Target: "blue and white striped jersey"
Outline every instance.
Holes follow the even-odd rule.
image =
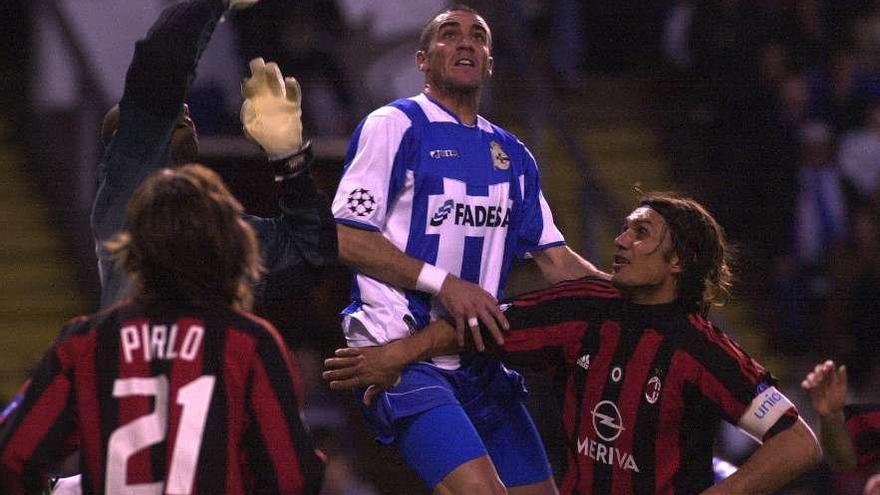
[[[463,125],[453,113],[423,94],[414,97],[398,100],[373,112],[364,119],[354,133],[348,152],[346,167],[332,206],[335,221],[348,226],[379,232],[407,255],[431,263],[480,286],[498,298],[514,257],[564,243],[540,188],[537,166],[533,156],[515,136],[479,117],[476,126]],[[354,273],[352,302],[342,313],[361,322],[356,332],[349,324],[346,337],[350,346],[378,345],[398,339],[426,325],[443,308],[431,302],[429,294],[396,288],[360,273]]]

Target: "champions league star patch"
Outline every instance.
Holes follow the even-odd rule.
[[[371,214],[376,209],[377,205],[373,195],[368,190],[360,187],[352,190],[347,199],[347,206],[350,211],[358,216],[366,216]]]
[[[507,170],[510,166],[510,159],[504,151],[499,143],[493,140],[490,144],[490,150],[492,158],[494,168],[501,170]]]

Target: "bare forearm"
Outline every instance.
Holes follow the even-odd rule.
[[[455,329],[445,321],[441,320],[433,323],[411,336],[386,344],[389,352],[389,356],[395,365],[404,366],[411,363],[426,360],[436,356],[451,354],[462,350],[458,344]]]
[[[793,480],[819,462],[821,455],[819,446],[812,432],[800,418],[795,425],[769,439],[750,457],[748,461],[733,474],[717,485],[704,492],[705,495],[714,494],[766,494],[773,493],[781,487]]]
[[[546,280],[552,284],[567,280],[573,280],[589,276],[607,279],[608,275],[597,269],[594,265],[566,246],[557,246],[533,253],[533,257]]]
[[[843,411],[838,411],[824,416],[820,416],[820,438],[826,461],[831,469],[836,470],[844,470],[856,468],[856,457],[850,437],[845,425],[845,421]]]
[[[354,268],[368,276],[382,281],[392,286],[410,289],[414,290],[423,262],[405,254],[379,233],[339,225],[337,230],[339,251],[339,259],[345,264]]]

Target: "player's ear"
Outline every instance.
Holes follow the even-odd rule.
[[[678,274],[682,273],[683,269],[682,265],[680,261],[680,257],[676,253],[672,253],[672,254],[669,260],[671,273],[674,274]]]
[[[490,56],[487,61],[487,75],[490,79],[491,78],[493,74],[494,64],[494,58]]]
[[[426,53],[422,50],[418,50],[416,54],[416,61],[418,70],[422,72],[426,72],[428,67],[428,62]]]

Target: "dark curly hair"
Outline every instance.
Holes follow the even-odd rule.
[[[726,240],[724,230],[706,209],[694,199],[679,196],[673,193],[652,192],[643,194],[639,199],[639,206],[651,208],[663,217],[669,229],[673,246],[672,252],[678,256],[682,266],[682,270],[678,277],[677,286],[678,297],[688,308],[705,314],[712,305],[723,305],[729,299],[733,281],[733,276],[730,266],[732,262],[732,250]]]
[[[202,165],[190,164],[179,168],[159,170],[149,177],[135,192],[128,205],[126,216],[127,230],[108,241],[107,246],[119,265],[128,273],[138,291],[136,297],[148,304],[175,302],[205,307],[218,306],[249,309],[253,301],[251,287],[263,271],[255,232],[241,217],[243,210],[216,173]]]

